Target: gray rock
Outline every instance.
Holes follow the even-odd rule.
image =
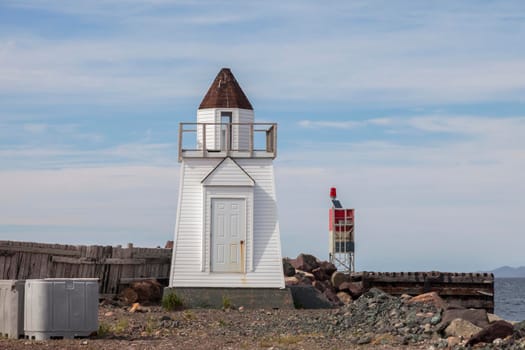
[[[525,338],[525,320],[514,325],[514,332],[516,339]]]
[[[329,301],[325,295],[318,290],[312,286],[296,285],[298,286],[290,286],[290,288],[294,302],[294,305],[298,308],[312,309],[327,308],[333,308],[333,304]]]
[[[441,320],[441,313],[438,313],[432,317],[430,321],[431,324],[433,325],[437,325]]]
[[[368,344],[372,341],[372,338],[369,336],[364,336],[362,337],[357,340],[357,344],[359,345],[363,345]]]

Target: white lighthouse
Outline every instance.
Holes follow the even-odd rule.
[[[197,122],[179,124],[179,159],[181,163],[180,184],[172,263],[169,288],[180,294],[195,296],[195,290],[202,288],[217,288],[223,293],[232,289],[284,289],[279,228],[274,180],[273,160],[277,153],[277,123],[255,123],[253,107],[229,69],[223,68],[216,77],[197,110]]]

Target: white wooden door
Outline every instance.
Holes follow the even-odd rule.
[[[245,242],[246,238],[245,199],[224,199],[212,199],[211,232],[211,270],[214,272],[243,272],[243,260],[245,255],[246,247]]]

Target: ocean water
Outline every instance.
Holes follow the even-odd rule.
[[[494,283],[495,295],[495,314],[507,320],[514,321],[520,321],[525,320],[525,278],[496,278]]]

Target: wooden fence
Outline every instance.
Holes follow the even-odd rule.
[[[100,282],[100,294],[115,294],[119,292],[121,287],[135,280],[154,278],[166,284],[169,278],[170,265],[172,250],[161,248],[136,248],[130,245],[126,248],[107,246],[81,246],[8,241],[0,241],[0,279],[28,279],[51,278],[98,278]]]

